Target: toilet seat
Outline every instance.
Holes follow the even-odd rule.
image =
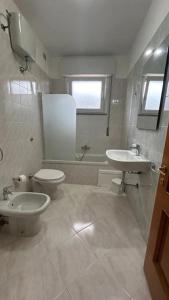
[[[49,169],[41,169],[34,175],[34,179],[38,181],[45,182],[59,182],[65,179],[65,176],[63,172],[59,170]]]
[[[46,194],[50,196],[51,200],[55,200],[57,197],[57,189],[59,184],[63,183],[65,179],[65,175],[63,171],[52,169],[41,169],[33,176],[32,181],[32,183],[33,191]]]

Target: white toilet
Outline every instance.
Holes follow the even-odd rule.
[[[51,200],[52,200],[56,199],[57,195],[56,193],[57,191],[57,186],[62,183],[65,179],[65,173],[59,170],[49,169],[40,169],[33,177],[32,179],[33,183],[33,191],[35,192],[39,192],[44,193],[50,196]]]

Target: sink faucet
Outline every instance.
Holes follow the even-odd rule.
[[[3,200],[8,200],[8,195],[13,193],[10,191],[10,188],[13,188],[13,186],[7,186],[3,188]]]
[[[139,156],[140,156],[141,150],[141,148],[139,144],[132,144],[130,147],[130,149],[136,149],[136,155]]]

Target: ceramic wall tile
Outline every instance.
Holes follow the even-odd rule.
[[[3,150],[4,154],[4,158],[2,162],[0,162],[0,194],[4,186],[12,184],[12,178],[22,173],[28,175],[33,173],[41,167],[42,153],[42,141],[41,118],[41,113],[38,92],[48,92],[48,79],[44,73],[34,64],[32,66],[30,71],[22,75],[19,71],[19,65],[23,62],[14,55],[11,49],[8,34],[0,30],[0,93],[0,146]],[[12,0],[2,1],[0,8],[3,13],[7,9],[10,11],[19,11]],[[29,140],[33,137],[33,141]]]
[[[139,107],[140,83],[140,78],[142,71],[143,66],[145,62],[145,57],[141,57],[131,72],[128,79],[127,95],[124,119],[124,128],[123,135],[124,147],[128,148],[132,143],[136,143],[140,144],[142,154],[155,164],[157,169],[160,166],[162,158],[168,124],[169,120],[168,97],[166,97],[164,108],[164,110],[161,117],[159,129],[156,131],[151,131],[141,130],[137,129],[137,115]],[[137,191],[133,188],[129,187],[128,192],[129,200],[132,206],[145,238],[147,240],[154,204],[156,187],[157,187],[158,176],[150,171],[148,175],[149,177],[148,182],[145,184],[147,180],[147,174],[141,174],[139,181],[139,190]],[[149,44],[150,48],[158,47],[165,39],[168,35],[169,17],[167,17],[161,25],[158,30],[153,37]],[[155,181],[154,181],[153,177],[156,177]]]
[[[110,132],[109,136],[106,136],[107,126],[107,115],[77,115],[77,122],[76,145],[76,152],[81,154],[81,147],[85,144],[89,145],[91,148],[88,153],[97,154],[104,154],[107,148],[121,148],[123,143],[122,139],[123,123],[123,118],[124,110],[126,95],[126,79],[118,79],[114,78],[112,82],[111,104],[110,109]],[[64,79],[59,79],[57,80],[51,80],[50,85],[50,89],[51,93],[66,93],[66,88],[65,84]],[[118,102],[114,104],[113,100],[118,100]]]

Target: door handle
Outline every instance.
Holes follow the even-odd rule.
[[[167,167],[165,166],[161,166],[158,170],[160,174],[160,175],[165,176],[167,173]]]

